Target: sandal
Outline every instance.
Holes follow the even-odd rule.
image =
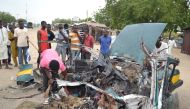
[[[11,69],[13,68],[7,67],[4,68],[7,69]]]

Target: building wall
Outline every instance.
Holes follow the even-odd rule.
[[[186,30],[184,32],[183,42],[182,49],[182,53],[189,54],[190,56],[190,29]]]

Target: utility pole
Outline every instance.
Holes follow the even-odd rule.
[[[88,21],[88,9],[86,12],[87,18],[87,23]]]
[[[27,7],[28,9],[27,4],[27,0],[26,1],[26,12],[25,10],[26,18],[26,22],[27,20],[27,10],[28,12]]]
[[[19,15],[21,14],[16,14],[16,19],[19,19]]]

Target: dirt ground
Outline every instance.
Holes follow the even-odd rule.
[[[0,69],[0,90],[4,89],[4,88],[9,86],[11,85],[15,85],[15,81],[14,80],[16,76],[16,73],[19,71],[18,68],[14,68],[14,66],[10,66],[14,69],[8,70],[4,69]],[[42,102],[43,95],[37,95],[39,96],[35,96],[35,98],[26,99],[12,100],[7,100],[0,98],[0,108],[3,109],[15,109],[18,105],[26,100],[35,101],[40,102],[38,103]],[[36,68],[36,62],[38,55],[38,53],[34,47],[30,45],[30,49],[31,59],[30,64],[33,64],[33,68]],[[29,29],[29,33],[30,41],[34,43],[37,47],[37,29]],[[12,63],[13,65],[13,62]]]
[[[176,57],[180,59],[180,65],[177,67],[180,69],[181,75],[181,79],[184,80],[184,83],[182,87],[179,88],[174,92],[178,93],[179,98],[180,102],[180,109],[190,109],[190,88],[190,65],[190,57],[189,55],[181,54],[179,49],[174,49],[173,52],[174,57]],[[10,85],[15,84],[15,81],[14,81],[16,73],[18,72],[18,68],[15,68],[12,66],[13,69],[10,70],[0,69],[0,91],[4,88]],[[43,96],[42,94],[37,96],[36,96],[33,98],[28,99],[12,100],[6,100],[2,98],[0,98],[0,105],[1,109],[14,109],[21,103],[27,100],[36,102],[41,103],[43,99],[42,100]],[[35,48],[31,45],[30,46],[30,52],[32,59],[30,62],[32,65],[33,63],[33,68],[36,68],[36,62],[38,55],[38,54]],[[30,29],[29,32],[30,41],[37,46],[36,33],[37,35],[37,29]],[[55,45],[53,45],[53,48],[55,48]]]
[[[190,93],[189,95],[190,91],[190,56],[188,55],[187,55],[180,53],[180,50],[179,49],[175,49],[173,52],[174,56],[180,59],[180,63],[179,67],[178,67],[181,73],[181,78],[184,82],[183,86],[177,89],[176,92],[178,93],[180,102],[180,109],[190,109]]]

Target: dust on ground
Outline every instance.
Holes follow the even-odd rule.
[[[179,96],[180,105],[180,109],[190,109],[190,87],[190,56],[188,55],[182,54],[180,53],[180,49],[174,49],[173,52],[174,57],[176,57],[180,59],[180,65],[176,68],[179,68],[181,73],[181,78],[184,82],[183,86],[177,89],[175,92],[177,92]],[[6,96],[1,94],[4,94],[0,92],[1,93],[0,100],[0,105],[1,109],[14,109],[20,105],[26,104],[24,105],[29,106],[32,104],[30,103],[37,104],[41,104],[43,101],[43,94],[38,95],[33,97],[34,98],[13,99],[3,99],[3,96]],[[0,91],[2,91],[9,86],[15,84],[15,81],[14,81],[16,73],[18,72],[18,68],[13,68],[13,65],[12,67],[13,69],[12,70],[0,69]],[[33,67],[36,68],[36,62],[38,55],[38,53],[34,47],[30,45],[30,52],[32,59],[30,63],[31,64],[33,64]],[[30,41],[34,43],[33,44],[37,46],[37,38],[36,33],[37,35],[37,29],[29,29],[29,33]],[[95,48],[96,50],[98,47],[98,45],[96,45]],[[53,44],[52,47],[55,48],[55,44]]]
[[[180,68],[179,69],[181,73],[181,76],[180,74],[182,81],[183,79],[184,83],[181,87],[176,90],[176,91],[178,94],[180,102],[179,105],[180,103],[180,109],[190,109],[190,55],[182,54],[180,51],[180,49],[174,49],[173,51],[173,55],[178,58],[180,59],[180,65],[176,68]]]
[[[67,96],[69,97],[65,97],[61,100],[63,101],[54,101],[49,104],[50,105],[45,105],[30,101],[25,101],[19,105],[16,109],[73,109],[80,106],[84,103],[82,98],[80,98],[72,96]]]

